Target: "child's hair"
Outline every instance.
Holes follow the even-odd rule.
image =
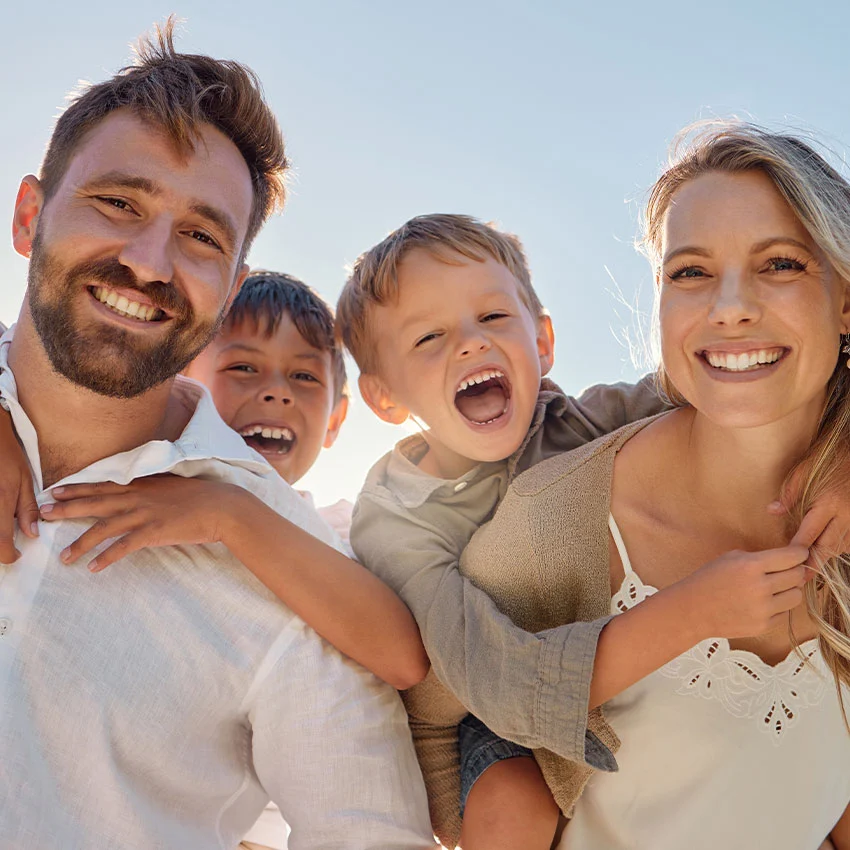
[[[455,265],[451,252],[482,262],[491,257],[510,271],[518,281],[521,297],[534,317],[543,315],[545,310],[533,288],[527,263],[520,240],[515,235],[498,230],[493,224],[483,222],[469,216],[454,214],[430,214],[412,218],[378,244],[358,257],[340,296],[337,307],[337,334],[363,373],[376,373],[378,366],[371,316],[373,307],[395,301],[398,295],[398,268],[405,256],[414,249],[423,249],[442,262]]]
[[[348,394],[347,379],[343,353],[335,338],[333,312],[326,302],[311,288],[299,279],[286,274],[263,270],[254,270],[247,276],[224,321],[223,332],[247,321],[252,322],[260,334],[270,338],[276,332],[284,314],[289,315],[299,334],[316,349],[330,352],[335,403]]]
[[[735,173],[758,171],[769,178],[824,254],[832,268],[844,282],[850,281],[850,184],[807,143],[793,136],[773,133],[750,124],[735,122],[704,122],[684,129],[673,146],[669,165],[652,188],[644,215],[642,244],[656,274],[660,271],[662,225],[676,191],[685,183],[710,172]],[[795,508],[795,519],[799,522],[818,496],[829,490],[846,490],[844,475],[850,460],[850,373],[839,353],[842,341],[835,339],[836,366],[826,388],[826,401],[815,439],[798,467],[803,471],[799,501]],[[806,585],[808,610],[817,627],[822,653],[838,681],[850,685],[850,556],[830,552],[824,559],[815,554],[823,574]],[[667,378],[662,362],[659,373],[661,387],[675,403],[686,403]]]
[[[264,100],[260,83],[253,71],[237,62],[213,59],[209,56],[177,53],[173,44],[174,17],[156,28],[153,37],[142,37],[136,49],[136,62],[105,81],[87,86],[75,95],[56,123],[41,168],[41,180],[46,198],[50,198],[63,178],[74,152],[90,130],[114,111],[125,108],[145,122],[161,129],[182,152],[193,152],[197,134],[203,124],[210,124],[224,134],[239,150],[249,170],[253,186],[253,205],[243,250],[244,255],[262,224],[284,197],[284,174],[288,166],[282,137],[274,115]]]

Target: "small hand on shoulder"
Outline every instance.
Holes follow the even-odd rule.
[[[136,479],[126,486],[109,482],[69,485],[52,490],[55,501],[41,506],[41,518],[47,521],[93,518],[97,521],[61,554],[62,561],[69,565],[110,538],[118,538],[87,565],[92,572],[100,571],[126,555],[144,548],[183,544],[221,543],[231,501],[246,492],[234,485],[223,482],[165,474]]]
[[[15,545],[15,522],[27,537],[34,538],[38,536],[38,506],[35,497],[31,470],[15,434],[10,414],[5,410],[0,408],[0,485],[0,564],[10,564],[16,561],[20,554]]]

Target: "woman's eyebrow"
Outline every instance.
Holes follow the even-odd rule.
[[[676,257],[684,254],[693,255],[709,258],[712,256],[709,250],[695,246],[684,246],[670,252],[663,258],[662,262],[665,264]]]
[[[770,237],[754,245],[751,250],[751,254],[756,254],[774,246],[779,244],[792,245],[810,253],[812,250],[811,246],[793,237],[781,236],[776,237]]]

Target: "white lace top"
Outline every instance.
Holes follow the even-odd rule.
[[[833,679],[823,663],[815,640],[808,641],[773,668],[751,652],[731,648],[725,638],[705,640],[605,704],[605,715],[623,743],[617,755],[619,773],[596,773],[590,780],[565,831],[558,850],[717,850],[761,850],[816,850],[850,803],[850,735],[845,727]],[[612,516],[608,522],[625,570],[624,582],[611,601],[612,614],[622,613],[656,592],[633,571],[619,530]],[[850,710],[850,691],[844,697]]]

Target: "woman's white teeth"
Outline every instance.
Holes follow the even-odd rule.
[[[118,294],[113,290],[95,286],[92,290],[93,295],[102,303],[121,315],[138,319],[146,322],[161,318],[163,314],[156,306],[146,305],[130,300],[126,297]]]
[[[480,372],[468,377],[461,382],[456,392],[460,392],[473,385],[482,383],[487,380],[497,378],[503,378],[504,374],[500,371],[496,370],[489,370]]]
[[[740,353],[705,352],[705,357],[711,366],[729,371],[743,371],[774,363],[782,356],[783,349],[764,349],[760,350]]]
[[[241,430],[240,435],[244,437],[261,436],[267,439],[284,440],[291,441],[295,438],[293,432],[288,428],[279,428],[257,425],[253,425]]]

